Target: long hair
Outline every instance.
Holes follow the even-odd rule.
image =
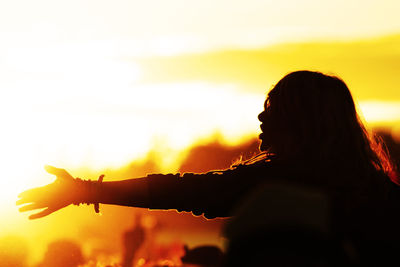
[[[317,163],[324,163],[328,162],[335,163],[349,164],[360,170],[370,170],[371,166],[378,171],[382,171],[394,180],[395,171],[383,142],[375,136],[367,131],[357,113],[353,98],[345,82],[338,77],[326,75],[319,72],[305,71],[297,71],[288,74],[277,83],[269,93],[264,106],[265,110],[258,116],[264,133],[259,137],[263,140],[260,148],[263,152],[251,160],[252,162],[264,160],[272,155],[277,158],[284,159],[297,159],[306,158]]]

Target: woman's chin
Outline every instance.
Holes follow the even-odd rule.
[[[261,151],[266,151],[267,150],[267,146],[266,146],[264,141],[262,139],[259,147],[260,152]]]

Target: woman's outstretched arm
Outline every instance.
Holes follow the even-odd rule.
[[[125,206],[142,207],[148,207],[148,183],[147,178],[141,178],[99,183],[95,181],[85,181],[78,178],[73,178],[66,170],[57,168],[50,166],[46,166],[46,171],[57,176],[56,180],[52,183],[45,186],[31,189],[24,192],[19,195],[18,205],[27,204],[19,209],[21,212],[35,210],[44,209],[30,216],[29,219],[37,219],[48,215],[71,204],[78,205],[82,203],[90,204],[95,203],[112,204]]]
[[[202,215],[207,218],[224,217],[231,216],[232,209],[242,197],[252,190],[264,179],[259,166],[243,166],[222,171],[215,171],[199,174],[190,173],[178,174],[150,174],[145,177],[116,181],[105,182],[87,181],[72,177],[68,172],[63,169],[47,166],[46,170],[58,178],[49,185],[28,190],[20,194],[17,205],[26,204],[20,208],[20,212],[44,209],[30,216],[30,219],[40,218],[48,215],[71,204],[78,205],[82,203],[99,205],[98,203],[154,209],[174,209],[178,211],[190,212],[195,215]]]

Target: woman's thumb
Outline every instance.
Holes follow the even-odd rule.
[[[73,177],[64,169],[54,167],[49,165],[45,165],[45,170],[49,173],[55,175],[59,178],[64,179],[73,179]]]

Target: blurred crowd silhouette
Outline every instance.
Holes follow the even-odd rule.
[[[0,267],[97,267],[159,267],[163,266],[167,267],[178,266],[221,266],[224,253],[221,247],[207,244],[190,248],[188,245],[179,241],[175,241],[164,244],[158,243],[154,240],[157,226],[154,218],[146,218],[140,213],[135,213],[132,226],[124,231],[121,237],[122,249],[118,255],[109,255],[105,252],[85,256],[83,250],[83,245],[78,240],[66,239],[58,239],[49,243],[41,259],[38,263],[28,264],[29,249],[27,243],[23,238],[15,236],[8,236],[0,239]],[[153,222],[148,222],[149,219]]]

